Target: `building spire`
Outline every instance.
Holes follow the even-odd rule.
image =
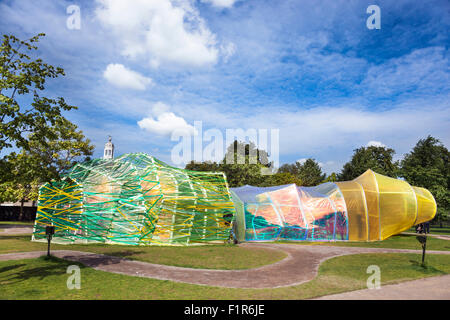
[[[114,145],[112,142],[112,138],[109,134],[108,138],[108,142],[106,143],[105,144],[104,150],[104,154],[103,158],[106,159],[114,159]]]

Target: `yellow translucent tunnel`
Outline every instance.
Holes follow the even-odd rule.
[[[437,207],[433,195],[426,189],[419,187],[412,186],[405,181],[388,177],[374,172],[368,169],[364,174],[351,181],[341,182],[336,182],[344,197],[348,216],[348,240],[366,240],[371,241],[378,240],[382,240],[406,230],[415,225],[431,220],[435,216]]]

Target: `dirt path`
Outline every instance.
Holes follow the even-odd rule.
[[[196,269],[161,265],[131,260],[99,254],[66,250],[53,250],[52,255],[71,261],[79,262],[98,270],[121,274],[202,285],[236,288],[272,288],[296,285],[312,280],[316,276],[320,264],[330,258],[345,255],[363,253],[422,253],[417,250],[345,247],[296,245],[296,244],[248,243],[240,246],[252,248],[263,248],[286,251],[288,257],[276,263],[257,268],[244,270],[226,270]],[[36,258],[47,253],[43,252],[34,252],[3,254],[0,255],[0,261]],[[430,251],[429,254],[450,254],[450,251]]]
[[[450,275],[445,275],[443,276],[439,276],[403,282],[398,284],[384,285],[379,288],[381,289],[366,289],[325,296],[314,300],[406,300],[450,300]]]

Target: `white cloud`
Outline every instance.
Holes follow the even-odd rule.
[[[209,3],[213,6],[220,8],[231,8],[238,0],[202,0],[202,2]]]
[[[95,11],[97,17],[104,27],[110,28],[117,37],[122,48],[122,54],[131,58],[143,58],[153,67],[157,67],[161,64],[191,66],[197,67],[215,64],[218,58],[215,35],[207,28],[204,21],[199,15],[198,11],[187,1],[178,1],[178,7],[170,0],[149,1],[145,0],[97,0],[99,6]]]
[[[117,87],[121,88],[125,88],[139,90],[145,90],[147,86],[151,84],[152,80],[138,73],[127,68],[121,64],[109,64],[103,74],[104,78],[110,83]]]
[[[234,43],[231,42],[221,45],[220,50],[223,56],[224,63],[225,62],[227,62],[231,56],[233,56],[236,51],[236,47]]]
[[[428,94],[433,93],[439,93],[448,88],[449,78],[448,68],[449,64],[448,51],[442,47],[428,47],[414,50],[409,54],[396,58],[391,59],[381,64],[370,67],[362,84],[369,94],[380,96],[388,96],[394,94],[402,94],[412,92],[416,94],[420,92]]]
[[[302,158],[296,161],[296,162],[300,163],[302,165],[306,162],[307,158]]]
[[[180,131],[184,131],[190,134],[194,134],[196,131],[194,127],[186,122],[184,118],[180,117],[169,111],[170,107],[162,102],[158,102],[153,105],[152,110],[152,115],[144,118],[137,122],[140,128],[152,133],[162,136],[170,135],[174,130]]]
[[[378,141],[370,141],[367,143],[367,147],[373,146],[376,147],[386,147],[386,145]]]

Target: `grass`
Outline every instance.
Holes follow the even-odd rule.
[[[405,249],[422,250],[420,244],[417,240],[415,235],[407,235],[401,234],[389,238],[385,240],[381,241],[367,242],[313,242],[297,241],[298,242],[291,241],[283,241],[282,243],[291,243],[302,245],[325,245],[330,246],[353,247],[381,248]],[[450,251],[450,241],[428,237],[427,240],[427,250]]]
[[[439,228],[441,227],[430,226],[430,232],[431,234],[440,235],[446,235],[450,236],[450,227],[445,227]],[[415,234],[415,228],[412,228],[407,231],[408,232],[414,232]]]
[[[318,276],[312,281],[296,286],[272,289],[236,289],[202,286],[121,275],[99,271],[79,265],[81,269],[81,290],[69,290],[66,286],[66,282],[69,276],[66,272],[68,266],[76,263],[66,261],[55,258],[49,259],[43,258],[0,262],[0,299],[193,299],[227,299],[232,300],[247,299],[251,300],[262,299],[270,300],[281,299],[302,299],[366,288],[366,282],[369,275],[366,272],[368,265],[379,265],[381,272],[381,281],[382,285],[432,276],[450,274],[450,255],[427,255],[426,260],[427,264],[426,268],[420,266],[421,255],[415,254],[395,254],[362,254],[338,257],[327,260],[320,267]]]
[[[72,250],[99,253],[152,263],[184,267],[212,269],[245,269],[254,268],[273,263],[281,260],[286,257],[286,253],[262,248],[254,249],[240,247],[232,245],[211,245],[191,247],[126,246],[101,244],[91,244],[85,245],[81,244],[65,245],[51,244],[51,250]],[[47,243],[35,242],[30,241],[31,237],[28,235],[0,235],[0,254],[5,253],[36,251],[47,251]]]

